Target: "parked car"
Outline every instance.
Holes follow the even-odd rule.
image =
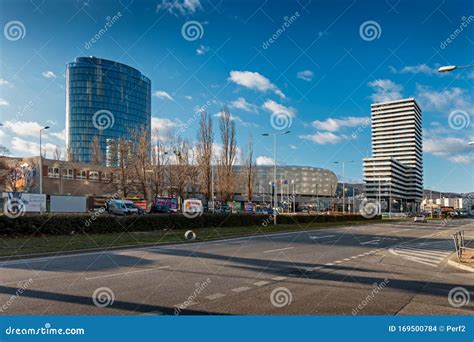
[[[108,202],[108,211],[113,214],[120,215],[127,215],[138,214],[139,210],[137,206],[131,201],[127,200],[112,200]]]
[[[150,212],[153,213],[162,213],[169,214],[174,213],[174,211],[170,206],[161,204],[157,204],[152,206]]]
[[[416,215],[414,218],[414,222],[427,222],[427,220],[425,216],[423,215]]]

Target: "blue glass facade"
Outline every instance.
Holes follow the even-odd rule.
[[[92,142],[96,136],[99,140],[103,164],[105,164],[107,149],[107,141],[122,139],[132,140],[133,131],[144,128],[150,137],[151,131],[151,81],[137,70],[129,66],[113,61],[91,57],[79,57],[73,62],[67,64],[66,77],[66,140],[70,159],[76,161],[90,163],[92,154]]]

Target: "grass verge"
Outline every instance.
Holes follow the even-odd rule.
[[[105,249],[113,247],[128,246],[139,246],[151,244],[158,244],[180,242],[187,242],[184,236],[185,230],[155,230],[157,231],[139,232],[130,232],[86,235],[86,234],[34,237],[0,238],[0,257],[4,257],[48,253],[58,253],[79,250],[98,249]],[[272,226],[227,227],[223,228],[202,228],[194,230],[197,236],[195,241],[205,241],[231,237],[250,236],[272,233],[338,227],[380,223],[392,223],[397,220],[373,220],[369,221],[356,221],[342,222],[316,223],[301,225],[292,224]]]

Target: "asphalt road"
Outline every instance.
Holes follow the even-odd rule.
[[[452,220],[444,226],[438,222],[418,223],[409,222],[376,224],[231,239],[217,241],[79,254],[0,262],[0,314],[5,315],[179,315],[200,314],[315,315],[474,315],[474,274],[447,265],[448,256],[453,250],[452,233],[461,229],[474,232],[474,220]]]

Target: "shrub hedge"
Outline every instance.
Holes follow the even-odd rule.
[[[221,228],[230,227],[273,225],[272,216],[263,214],[207,214],[191,219],[179,214],[154,214],[139,216],[115,216],[103,213],[93,213],[89,214],[62,214],[25,215],[15,218],[10,218],[6,216],[0,216],[0,236],[49,235],[64,235],[85,233],[89,234],[114,233],[128,231],[151,231],[164,229],[173,230],[217,227]],[[278,215],[278,224],[338,222],[349,221],[358,221],[371,220],[358,215],[283,215]],[[371,219],[381,219],[380,215]]]

